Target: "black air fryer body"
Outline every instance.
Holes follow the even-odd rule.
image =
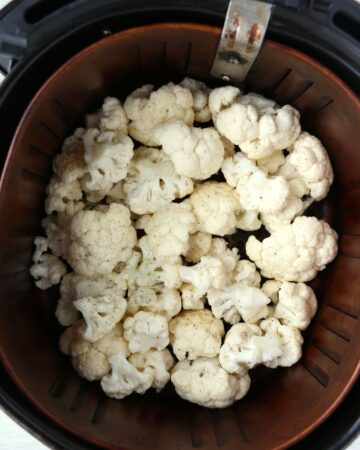
[[[0,71],[7,77],[0,89],[0,122],[2,126],[0,146],[0,164],[2,165],[14,132],[26,107],[38,89],[58,67],[77,52],[106,35],[120,30],[153,22],[189,21],[223,26],[228,0],[13,0],[0,14]],[[316,59],[334,72],[348,84],[357,94],[360,90],[360,6],[353,0],[267,0],[275,5],[267,36],[275,40],[300,50]],[[89,445],[64,432],[42,415],[25,399],[12,382],[4,369],[0,365],[0,406],[17,421],[46,444],[56,448],[76,450],[89,449]],[[358,382],[338,409],[327,421],[301,443],[292,448],[298,450],[335,450],[344,448],[360,431],[360,386]]]

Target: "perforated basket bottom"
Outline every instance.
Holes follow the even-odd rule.
[[[320,303],[319,311],[306,337],[303,360],[293,368],[273,371],[261,369],[254,370],[251,391],[245,399],[224,410],[212,411],[184,402],[168,387],[159,396],[152,393],[117,401],[104,397],[97,385],[80,379],[72,370],[68,359],[57,351],[57,341],[60,330],[53,316],[58,289],[42,292],[35,289],[28,274],[34,237],[40,228],[45,187],[51,172],[51,160],[60,147],[62,141],[81,120],[84,114],[96,107],[105,95],[117,95],[122,98],[141,83],[179,81],[185,74],[211,82],[209,74],[221,29],[195,24],[161,24],[125,31],[104,39],[75,56],[48,80],[31,103],[20,124],[9,153],[0,191],[0,222],[3,228],[0,237],[1,276],[0,291],[0,356],[12,378],[41,411],[65,429],[91,442],[107,448],[208,449],[214,448],[263,450],[284,448],[307,434],[335,408],[355,379],[359,368],[360,338],[359,328],[360,222],[360,159],[358,147],[359,102],[333,74],[302,54],[268,40],[247,80],[248,88],[276,99],[280,103],[290,103],[301,111],[303,128],[317,135],[328,149],[335,170],[336,182],[329,197],[316,207],[316,214],[329,222],[340,234],[340,249],[338,257],[313,283]]]

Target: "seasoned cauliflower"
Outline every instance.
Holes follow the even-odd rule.
[[[238,282],[219,289],[210,288],[207,294],[207,298],[210,306],[215,317],[220,318],[231,324],[238,323],[241,317],[246,322],[255,323],[259,320],[268,316],[267,304],[271,302],[266,295],[258,288],[252,286],[248,286],[241,282]]]
[[[241,153],[237,153],[231,158],[225,159],[222,165],[222,171],[227,182],[230,186],[235,187],[239,195],[240,202],[243,209],[247,211],[253,211],[263,213],[275,213],[283,209],[286,205],[289,199],[290,193],[290,188],[286,180],[281,176],[269,177],[256,166],[256,164]]]
[[[55,256],[45,253],[48,248],[48,239],[43,237],[35,237],[34,243],[36,248],[33,257],[34,264],[30,267],[30,273],[35,280],[35,283],[38,288],[45,290],[54,285],[58,284],[67,271],[66,267],[62,261]]]
[[[99,110],[92,114],[86,115],[86,124],[87,128],[98,128],[105,131],[116,131],[123,135],[128,134],[128,119],[126,115],[123,107],[121,103],[117,98],[113,97],[106,97],[102,106]]]
[[[83,137],[86,130],[82,128],[79,128],[75,130],[74,134],[65,139],[62,149],[62,152],[56,155],[53,161],[53,169],[55,174],[65,183],[71,183],[76,180],[80,180],[87,172],[87,167],[84,156],[85,151]]]
[[[186,77],[180,84],[182,86],[186,88],[190,89],[193,96],[193,105],[194,117],[196,122],[207,122],[211,120],[211,114],[208,105],[208,100],[210,89],[203,82]]]
[[[165,258],[174,256],[175,257],[186,254],[189,244],[189,235],[196,231],[196,220],[189,203],[171,203],[163,207],[154,213],[152,217],[147,220],[144,229],[148,237],[148,244],[153,251],[155,259]]]
[[[175,289],[170,289],[160,285],[156,285],[151,287],[139,287],[128,293],[127,313],[134,315],[140,310],[150,312],[157,314],[163,314],[169,320],[180,312],[181,308],[181,298],[179,292]]]
[[[117,399],[121,399],[135,392],[141,394],[150,388],[153,382],[153,369],[150,367],[145,367],[143,371],[137,369],[134,365],[130,364],[123,353],[119,352],[112,355],[108,359],[111,366],[111,373],[103,377],[100,384],[106,395]]]
[[[289,367],[295,364],[301,357],[302,353],[301,349],[303,342],[302,335],[298,329],[291,325],[283,325],[277,320],[273,318],[269,318],[260,323],[260,328],[265,332],[264,339],[275,338],[280,339],[281,350],[281,354],[277,357],[265,362],[265,365],[271,368],[275,368],[279,366],[285,367]]]
[[[127,303],[124,297],[112,295],[103,295],[98,297],[84,297],[77,300],[74,303],[75,308],[81,312],[86,324],[86,328],[83,335],[84,339],[90,342],[95,342],[101,338],[111,330],[122,318],[126,310]]]
[[[150,349],[163,350],[169,343],[169,333],[167,320],[164,316],[150,312],[140,311],[132,317],[127,317],[124,322],[124,338],[129,342],[129,348],[132,353],[141,352],[146,352]]]
[[[49,183],[46,189],[47,196],[45,202],[45,210],[48,215],[52,214],[54,212],[68,213],[74,210],[76,204],[82,199],[83,195],[79,181],[75,180],[71,182],[65,182],[55,175],[51,178]]]
[[[73,270],[82,275],[90,276],[111,273],[118,262],[125,261],[130,257],[132,249],[136,242],[136,232],[131,223],[129,210],[126,206],[119,204],[112,204],[108,206],[103,205],[98,207],[93,210],[85,210],[77,212],[72,220],[70,227],[70,242],[67,254],[67,259]]]
[[[135,368],[142,372],[148,368],[152,369],[153,374],[153,378],[152,382],[151,387],[156,389],[157,392],[160,392],[165,386],[170,379],[170,371],[174,365],[175,361],[169,350],[164,349],[160,351],[150,350],[145,353],[137,353],[130,355],[129,361]]]
[[[128,170],[130,161],[133,156],[133,141],[127,136],[114,131],[101,131],[95,128],[91,128],[86,131],[84,135],[85,155],[84,155],[88,168],[89,173],[82,179],[81,186],[90,201],[99,201],[112,190],[114,184],[122,180],[126,177]]]
[[[303,282],[312,280],[316,275],[318,271],[323,270],[327,264],[335,258],[337,251],[337,234],[327,223],[314,217],[308,217],[302,216],[296,218],[292,224],[285,225],[278,228],[267,238],[260,242],[254,236],[250,236],[246,244],[246,252],[249,257],[261,270],[261,274],[266,277],[282,281],[294,281]]]
[[[182,198],[189,194],[193,191],[193,182],[189,177],[181,176],[176,173],[173,165],[169,158],[162,151],[152,148],[141,147],[136,149],[134,157],[130,165],[128,175],[124,182],[125,199],[131,211],[137,214],[147,214],[152,213],[164,206],[170,203],[177,198]]]
[[[200,184],[196,187],[188,200],[191,205],[198,224],[199,231],[222,236],[229,234],[233,234],[236,230],[237,216],[242,210],[238,196],[235,190],[226,183],[220,183],[212,181]]]
[[[240,147],[243,152],[251,159],[258,160],[269,156],[279,150],[287,149],[299,136],[301,130],[299,122],[299,112],[289,105],[279,107],[273,102],[260,96],[252,94],[242,96],[239,89],[230,86],[214,89],[209,95],[209,107],[217,130],[232,142]]]
[[[188,248],[184,256],[185,256],[186,261],[196,263],[200,261],[202,257],[206,255],[209,251],[211,246],[212,238],[210,233],[197,232],[189,236],[188,244]]]
[[[90,381],[99,380],[109,373],[111,369],[109,361],[109,357],[114,354],[121,353],[125,357],[129,355],[129,351],[126,341],[122,338],[123,332],[122,325],[118,323],[111,331],[96,342],[91,343],[83,339],[83,334],[87,324],[82,320],[80,320],[73,325],[65,330],[61,335],[59,345],[61,352],[67,355],[71,356],[71,360],[75,371],[82,377]]]
[[[201,309],[204,307],[205,295],[210,288],[211,287],[219,288],[225,285],[227,281],[227,276],[226,269],[222,261],[218,258],[210,256],[203,256],[199,263],[191,267],[183,266],[179,266],[179,272],[180,278],[184,283],[181,288],[183,307],[185,309]]]
[[[331,164],[326,150],[318,139],[306,132],[302,132],[297,139],[289,149],[289,154],[286,158],[285,163],[279,170],[279,174],[283,175],[286,179],[298,181],[303,187],[303,195],[309,195],[315,200],[321,200],[326,196],[333,181],[334,176]]]
[[[159,125],[154,131],[153,135],[156,143],[161,145],[164,153],[168,155],[174,165],[176,172],[180,175],[189,177],[198,180],[203,180],[218,172],[223,161],[224,155],[224,146],[217,131],[213,127],[205,128],[192,128],[182,121],[177,120],[173,120]]]
[[[156,126],[173,119],[179,120],[188,125],[192,125],[194,120],[193,103],[193,97],[190,90],[184,87],[172,83],[168,83],[157,90],[151,85],[146,85],[136,90],[128,96],[124,104],[125,111],[128,117],[131,121],[128,128],[130,136],[143,144],[149,146],[153,146],[157,144],[154,138],[153,132]]]
[[[215,318],[209,310],[204,309],[197,311],[184,311],[170,321],[169,325],[170,341],[174,353],[178,360],[182,360],[186,358],[192,360],[202,356],[205,357],[213,357],[219,354],[221,344],[221,340],[225,333],[223,324],[221,320]]]
[[[218,358],[206,358],[202,357],[192,361],[186,359],[179,362],[174,366],[171,376],[171,380],[175,387],[177,394],[184,399],[208,408],[225,408],[246,395],[250,386],[250,378],[248,374],[240,375],[229,374],[220,365]]]
[[[301,330],[305,330],[309,325],[317,310],[317,302],[315,294],[311,288],[303,283],[291,283],[286,281],[281,283],[277,294],[278,298],[276,302],[274,317],[280,320],[281,323],[285,325],[291,325]]]

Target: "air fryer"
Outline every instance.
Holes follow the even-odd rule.
[[[19,122],[34,95],[60,66],[84,48],[120,31],[163,22],[201,24],[205,34],[199,38],[203,49],[196,45],[182,55],[180,49],[186,49],[186,42],[175,51],[174,70],[160,76],[161,56],[154,37],[154,47],[151,51],[151,38],[161,31],[161,25],[141,35],[147,37],[150,50],[143,50],[142,67],[147,75],[134,77],[134,88],[142,81],[161,81],[188,73],[206,80],[209,73],[218,38],[214,26],[222,27],[228,1],[123,1],[97,0],[51,1],[40,0],[15,1],[0,14],[0,43],[2,72],[7,76],[0,93],[0,115],[2,122],[1,158],[5,157]],[[274,97],[283,103],[288,101],[305,110],[305,120],[310,131],[314,123],[312,116],[331,106],[333,98],[331,73],[322,72],[316,80],[306,69],[307,60],[299,58],[295,50],[300,50],[329,68],[354,91],[358,91],[360,51],[358,43],[360,10],[353,1],[319,1],[283,0],[276,3],[266,37],[274,42],[268,41],[247,80],[248,86],[260,92]],[[127,93],[131,85],[121,86],[121,81],[109,73],[106,87],[97,87],[94,79],[86,74],[93,63],[89,58],[83,72],[69,70],[47,95],[52,95],[53,104],[57,104],[57,111],[33,108],[26,113],[27,128],[18,133],[17,138],[24,141],[38,135],[33,130],[45,115],[55,127],[47,145],[55,152],[60,143],[54,141],[70,130],[87,110],[96,106],[100,96],[109,93]],[[66,431],[37,409],[22,393],[3,367],[1,367],[0,402],[7,412],[43,441],[58,448],[81,449],[98,448],[79,436]],[[340,449],[356,435],[360,429],[359,410],[359,385],[356,384],[336,411],[321,425],[293,448]],[[61,96],[61,85],[65,88],[73,81],[77,88],[80,105],[74,107],[70,118]],[[49,318],[53,304],[37,295],[37,306],[43,317],[38,317],[39,327],[57,327]],[[319,214],[337,221],[334,205],[337,200],[332,195]],[[74,392],[72,407],[76,409],[84,400],[84,393],[87,388],[81,383]],[[64,381],[60,376],[50,389],[54,398],[61,397]],[[101,401],[95,409],[90,426],[94,427],[101,422]],[[0,263],[5,276],[11,266],[11,256],[5,262],[6,252],[2,252]],[[40,216],[39,201],[33,203],[29,194],[29,211]],[[320,122],[314,129],[335,126],[335,122]],[[350,102],[345,95],[341,97],[341,85],[336,102]],[[319,383],[326,387],[327,380],[318,372]],[[192,442],[194,447],[202,447],[202,437]],[[94,82],[92,95],[87,94],[89,82]],[[63,127],[59,134],[56,125],[60,117]],[[307,370],[312,371],[311,354],[307,361]],[[350,167],[347,178],[356,178]],[[220,436],[219,446],[228,444]],[[270,64],[276,65],[276,69],[266,71]],[[348,129],[355,129],[349,117]],[[352,142],[356,142],[354,131],[350,135]],[[129,52],[126,57],[134,59],[138,58]],[[138,43],[141,52],[144,47],[141,39]],[[149,403],[157,401],[155,397],[150,396]],[[139,442],[139,447],[146,446],[147,442]],[[171,42],[169,31],[165,42]],[[246,433],[241,436],[246,445]],[[38,189],[43,188],[42,182],[38,182]],[[317,87],[322,95],[315,95]],[[9,215],[18,213],[9,209]],[[129,403],[129,414],[133,411]],[[282,47],[279,43],[292,48]],[[258,376],[261,383],[261,371]]]

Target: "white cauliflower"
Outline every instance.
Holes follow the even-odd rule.
[[[210,89],[203,82],[186,77],[180,84],[182,86],[186,88],[190,89],[193,96],[193,105],[194,117],[196,122],[207,122],[211,120],[211,114],[208,105],[208,100]]]
[[[275,280],[267,280],[262,286],[261,288],[264,293],[271,299],[272,303],[277,304],[278,302],[278,292],[282,284],[282,282]]]
[[[154,91],[152,85],[146,85],[136,90],[128,96],[124,104],[125,111],[128,117],[131,121],[129,125],[129,134],[135,139],[145,145],[150,146],[156,145],[153,134],[153,129],[158,125],[173,119],[182,121],[188,125],[192,125],[194,120],[193,103],[193,97],[190,90],[184,87],[169,83]]]
[[[77,300],[74,303],[75,308],[81,312],[86,324],[86,328],[83,335],[84,339],[90,342],[95,342],[101,338],[106,334],[121,320],[125,313],[127,304],[127,303],[124,297],[113,295],[104,295],[97,297],[84,297]]]
[[[90,128],[84,134],[85,156],[89,172],[82,180],[81,184],[82,188],[87,194],[90,201],[99,201],[112,190],[114,184],[122,180],[126,177],[128,170],[130,161],[133,156],[133,141],[127,136],[114,131],[101,131],[95,128]]]
[[[140,310],[150,312],[157,314],[163,314],[169,320],[180,312],[181,308],[181,298],[179,292],[175,289],[170,289],[160,285],[156,285],[151,287],[139,287],[128,293],[127,313],[134,315]]]
[[[106,395],[118,399],[122,399],[134,392],[142,394],[151,387],[153,380],[153,370],[151,367],[147,367],[142,371],[138,370],[135,366],[129,363],[123,353],[119,352],[109,357],[109,362],[111,366],[111,373],[103,377],[101,381],[101,386]]]
[[[156,143],[161,145],[164,153],[168,155],[174,165],[176,172],[180,175],[189,177],[198,180],[204,180],[219,171],[224,157],[224,146],[217,131],[213,127],[205,128],[200,128],[190,127],[182,121],[176,120],[172,120],[159,125],[154,131],[153,135]]]
[[[130,356],[129,361],[134,367],[140,371],[144,371],[148,368],[152,369],[153,373],[153,379],[151,387],[156,389],[157,392],[160,392],[165,386],[170,379],[170,371],[174,365],[175,361],[169,350],[164,349],[160,351],[150,350],[145,353],[135,353]]]
[[[301,130],[299,122],[299,112],[289,105],[279,107],[272,101],[255,94],[242,96],[239,89],[228,86],[215,89],[209,95],[209,107],[217,130],[232,142],[240,147],[243,152],[251,159],[258,160],[269,156],[279,150],[287,149],[299,136]]]
[[[212,241],[211,246],[209,250],[208,255],[209,256],[215,257],[221,260],[224,266],[227,275],[227,279],[228,283],[231,283],[233,279],[235,269],[239,261],[238,248],[231,248],[233,249],[228,248],[227,243],[224,239],[218,238],[213,238]]]
[[[35,237],[34,243],[36,248],[33,257],[34,264],[30,267],[30,274],[35,280],[35,284],[39,289],[45,290],[59,283],[61,279],[65,274],[67,270],[63,262],[57,257],[47,253],[45,253],[48,248],[48,239],[43,237]]]
[[[121,103],[117,98],[113,97],[106,97],[102,106],[99,110],[92,114],[86,115],[86,124],[87,128],[98,128],[105,131],[116,131],[123,135],[126,135],[128,131],[128,119],[126,115],[123,107]]]
[[[210,233],[197,232],[189,236],[188,248],[185,254],[185,259],[189,262],[196,263],[200,261],[202,257],[206,255],[209,251],[211,246],[212,238]]]
[[[74,134],[65,139],[62,148],[62,152],[56,155],[53,161],[53,169],[55,174],[65,183],[71,183],[76,180],[80,180],[87,172],[87,167],[84,156],[85,151],[83,137],[86,130],[82,128],[79,128],[75,130]]]
[[[178,175],[175,171],[174,167],[168,156],[158,149],[141,147],[136,149],[134,157],[130,165],[128,175],[124,182],[124,189],[126,201],[131,211],[137,214],[147,214],[152,213],[164,206],[170,203],[177,198],[182,198],[189,194],[193,191],[193,183],[190,178]]]
[[[118,262],[125,261],[130,257],[133,248],[136,242],[136,230],[131,226],[130,213],[128,208],[120,204],[112,204],[108,206],[101,205],[94,210],[86,210],[78,212],[73,218],[70,227],[70,243],[67,254],[67,259],[73,270],[80,274],[89,276],[103,274],[111,273]]]
[[[271,368],[275,368],[279,366],[286,367],[290,367],[301,359],[303,339],[299,330],[291,325],[283,325],[277,320],[273,318],[269,318],[260,323],[260,327],[265,333],[264,338],[266,339],[270,338],[273,339],[276,335],[279,340],[280,338],[281,348],[281,354],[277,357],[265,362],[265,365]]]
[[[238,282],[219,289],[210,288],[207,293],[207,298],[210,306],[215,317],[220,318],[231,324],[238,323],[241,317],[246,322],[255,323],[259,320],[268,316],[268,311],[267,304],[271,302],[266,295],[258,288],[252,286],[248,286],[241,282]]]
[[[197,311],[184,311],[170,321],[169,326],[170,338],[170,342],[173,348],[173,351],[178,360],[182,360],[186,358],[193,360],[199,357],[214,357],[218,355],[221,347],[221,340],[225,333],[223,324],[221,320],[215,318],[209,310],[204,309]]]
[[[140,287],[153,286],[159,284],[163,284],[166,288],[173,289],[173,288],[178,289],[181,285],[181,280],[179,272],[180,261],[158,260],[144,260],[135,272],[134,277],[135,284]]]
[[[48,215],[52,214],[54,212],[68,213],[74,210],[76,204],[82,199],[83,195],[79,181],[75,180],[71,182],[65,182],[58,177],[59,176],[54,175],[51,179],[46,189],[47,196],[45,202],[45,210]]]
[[[303,187],[303,195],[309,195],[315,200],[321,200],[326,196],[333,181],[334,176],[330,161],[326,150],[318,139],[306,132],[302,132],[289,150],[289,155],[286,157],[285,164],[280,168],[279,173],[289,180],[297,180]]]
[[[290,194],[290,188],[286,180],[281,176],[269,177],[256,166],[256,164],[241,153],[237,153],[231,158],[225,159],[222,165],[222,171],[228,184],[236,189],[239,195],[241,205],[244,210],[265,213],[275,213],[283,209],[287,204]]]
[[[305,209],[308,207],[311,202],[303,201],[291,193],[286,204],[281,210],[275,213],[265,213],[261,214],[261,220],[268,231],[271,233],[277,230],[278,228],[291,223],[294,218],[304,213]]]
[[[234,281],[242,284],[248,286],[252,286],[258,288],[260,287],[261,276],[257,270],[255,264],[247,260],[238,261],[234,270],[233,277]]]
[[[257,165],[262,171],[268,175],[273,175],[277,173],[279,169],[285,162],[285,158],[284,154],[282,150],[278,150],[269,156],[261,159],[256,160]]]
[[[275,310],[274,317],[280,320],[281,323],[285,325],[291,325],[300,330],[305,330],[309,325],[317,310],[317,300],[314,292],[310,287],[303,283],[293,283],[285,281],[281,283],[278,293],[278,299]]]
[[[172,370],[171,380],[175,387],[177,394],[184,399],[208,408],[225,408],[245,396],[249,389],[250,385],[250,378],[248,374],[240,375],[229,374],[220,365],[218,358],[204,358],[202,357],[192,361],[186,359],[177,363]]]
[[[167,320],[164,316],[150,312],[140,311],[132,317],[127,317],[124,322],[124,338],[129,342],[129,348],[132,353],[140,352],[142,353],[146,352],[150,349],[163,350],[169,343],[169,333]]]
[[[148,237],[148,245],[153,249],[154,257],[158,259],[174,256],[184,255],[187,252],[189,244],[189,234],[195,232],[196,228],[196,220],[189,203],[171,203],[156,211],[153,215],[145,224],[144,229]]]
[[[260,364],[265,364],[267,365],[282,356],[283,352],[281,340],[280,336],[276,333],[268,333],[263,335],[260,326],[240,323],[233,325],[226,335],[224,343],[221,348],[219,358],[221,366],[230,373],[245,373],[250,369]]]
[[[259,218],[259,212],[257,211],[244,211],[244,212],[237,216],[236,227],[242,230],[247,231],[252,231],[257,230],[262,226],[262,222]]]
[[[250,236],[246,244],[246,252],[250,259],[254,261],[257,266],[261,271],[262,275],[268,278],[272,278],[282,281],[293,281],[304,282],[312,280],[316,275],[318,271],[323,270],[327,264],[335,258],[337,251],[337,234],[327,223],[314,217],[308,217],[302,216],[296,218],[292,224],[281,226],[267,238],[260,242],[254,236]]]
[[[80,320],[63,332],[60,338],[59,346],[62,353],[70,356],[74,370],[82,377],[90,381],[99,380],[109,373],[111,369],[109,362],[109,357],[114,354],[121,353],[126,357],[129,353],[128,347],[126,341],[122,338],[123,329],[121,324],[117,324],[111,331],[96,342],[91,343],[83,339],[83,335],[86,325],[84,321]]]
[[[179,274],[181,279],[184,283],[181,288],[183,307],[185,309],[202,309],[204,306],[205,298],[204,296],[211,287],[219,288],[225,285],[227,281],[227,276],[226,269],[222,261],[218,258],[210,256],[203,256],[199,263],[191,267],[183,266],[179,266]]]
[[[236,230],[237,216],[242,210],[238,196],[235,190],[230,187],[227,183],[221,183],[210,181],[198,185],[188,200],[193,208],[193,212],[197,220],[199,231],[205,232],[221,236],[228,234],[233,234]]]

